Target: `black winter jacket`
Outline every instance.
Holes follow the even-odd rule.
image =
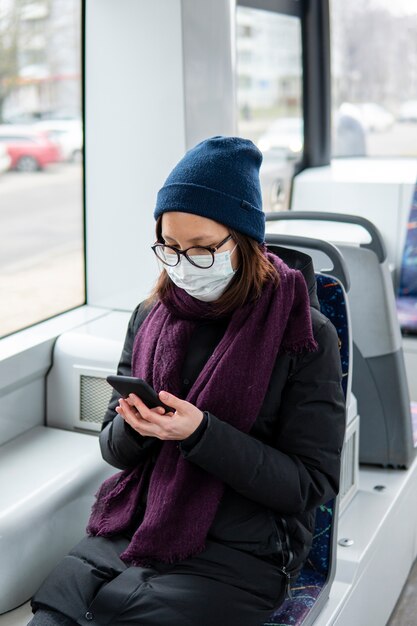
[[[208,412],[197,430],[177,445],[183,457],[221,479],[225,484],[225,490],[209,533],[215,539],[273,561],[296,576],[310,551],[315,521],[315,508],[339,493],[340,459],[345,430],[345,399],[341,384],[342,375],[337,333],[331,322],[320,312],[316,292],[316,283],[311,257],[285,248],[271,247],[289,266],[302,270],[309,289],[313,332],[320,350],[293,356],[280,352],[277,357],[262,408],[249,433],[244,433]],[[132,429],[115,410],[120,395],[114,390],[104,418],[100,438],[101,455],[110,464],[120,469],[131,468],[149,454],[156,460],[162,441],[153,437],[144,437]],[[183,398],[224,332],[227,321],[201,321],[192,335],[183,369]],[[131,359],[134,336],[149,310],[140,303],[131,315],[117,374],[131,375]],[[142,518],[146,502],[146,496],[138,508],[132,534]],[[242,394],[246,390],[242,380]]]

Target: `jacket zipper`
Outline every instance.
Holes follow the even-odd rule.
[[[284,540],[286,552],[288,557],[286,562],[280,570],[286,578],[286,594],[290,600],[293,598],[290,585],[291,575],[287,570],[287,569],[293,560],[294,556],[291,548],[287,522],[284,518],[280,517],[280,521],[281,521],[284,532]],[[280,534],[277,526],[275,517],[272,511],[270,510],[271,517],[274,524],[275,529],[277,538],[277,548],[279,548],[284,557],[284,554],[281,539],[281,534]]]
[[[288,525],[287,520],[286,520],[282,517],[280,517],[284,530],[285,536],[285,540],[287,548],[288,556],[288,560],[285,567],[288,568],[292,562],[294,557],[293,550],[292,552],[291,546],[290,539],[288,531]]]

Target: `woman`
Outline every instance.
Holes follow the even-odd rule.
[[[332,498],[339,490],[340,454],[344,436],[345,414],[337,334],[331,323],[319,312],[314,294],[315,280],[311,265],[306,278],[266,248],[259,176],[262,155],[251,141],[235,137],[215,136],[199,143],[182,158],[159,191],[155,210],[157,242],[152,247],[161,264],[161,273],[151,296],[135,308],[130,320],[117,373],[145,378],[173,411],[166,414],[161,407],[149,410],[136,395],[123,399],[114,391],[104,422],[99,441],[104,459],[122,471],[105,480],[97,493],[85,536],[54,569],[31,600],[35,615],[30,625],[79,624],[162,626],[228,625],[261,626],[285,598],[289,578],[297,576],[310,550],[316,507]]]

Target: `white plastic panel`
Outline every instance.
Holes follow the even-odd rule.
[[[215,135],[235,135],[236,131],[235,55],[235,0],[217,0],[211,3],[204,0],[182,0],[183,53],[184,61],[185,118],[187,149],[207,137]]]
[[[353,335],[354,340],[361,352],[363,357],[368,358],[394,353],[401,348],[401,334],[396,311],[396,307],[390,272],[386,261],[380,265],[376,256],[372,251],[350,245],[339,245],[338,247],[347,264],[349,272],[352,278],[349,296]]]
[[[33,616],[29,601],[16,609],[12,611],[6,613],[0,616],[0,626],[27,626],[28,623]]]
[[[349,421],[346,429],[345,440],[342,455],[340,486],[340,490],[339,515],[341,515],[355,495],[358,489],[359,475],[359,417],[357,413],[353,420]]]
[[[0,340],[0,445],[18,436],[28,429],[44,424],[45,418],[45,376],[51,365],[53,347],[57,336],[71,328],[75,327],[107,313],[104,309],[83,306],[76,309],[50,319]]]
[[[0,422],[0,445],[4,444],[25,432],[27,430],[39,425],[43,425],[44,421],[45,392],[44,375],[50,363],[42,368],[34,380],[22,384],[22,380],[10,391],[1,397]],[[2,453],[0,447],[0,457]]]
[[[350,395],[350,399],[349,404],[347,408],[347,422],[346,420],[347,425],[351,424],[353,420],[357,417],[358,413],[357,400],[354,394],[352,392]]]
[[[0,614],[16,607],[29,599],[49,572],[84,535],[95,493],[102,481],[118,471],[103,461],[96,436],[68,432],[40,426],[30,430],[2,447],[0,462],[0,492],[2,496],[2,505],[0,513]]]
[[[98,423],[89,423],[82,421],[80,411],[80,376],[107,378],[107,375],[116,373],[117,366],[120,359],[128,324],[131,314],[126,312],[114,311],[107,315],[61,335],[56,342],[54,348],[53,365],[47,377],[47,425],[71,430],[78,429],[98,431],[102,428]],[[113,388],[105,382],[108,387],[108,401]],[[106,408],[108,403],[103,403],[103,418]]]
[[[339,519],[338,539],[347,538],[354,540],[351,547],[337,546],[337,562],[335,579],[330,592],[329,599],[313,626],[380,626],[386,624],[401,591],[416,555],[417,501],[414,495],[417,489],[417,457],[409,469],[396,471],[379,469],[361,469],[359,473],[359,490]],[[373,488],[380,484],[386,488],[380,492]]]

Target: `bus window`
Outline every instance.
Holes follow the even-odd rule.
[[[417,3],[413,0],[363,0],[352,2],[341,0],[331,0],[332,80],[332,100],[333,128],[338,128],[338,133],[333,135],[333,156],[417,157]]]
[[[263,161],[260,172],[264,211],[284,210],[288,208],[290,187],[295,165],[302,157],[303,145],[302,72],[301,22],[298,16],[281,14],[269,11],[237,6],[236,42],[237,84],[238,134],[252,140],[263,153]]]
[[[0,338],[85,303],[82,164],[83,146],[81,67],[81,0],[40,0],[36,2],[11,0],[1,3],[0,25],[0,227],[2,244],[0,251]]]

